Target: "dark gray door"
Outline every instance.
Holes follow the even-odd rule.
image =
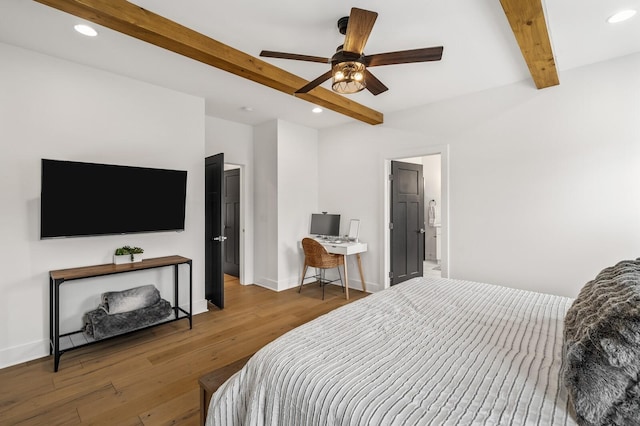
[[[223,217],[222,211],[224,195],[223,183],[224,163],[224,153],[205,158],[205,298],[221,309],[224,307],[224,290],[223,261],[224,250]]]
[[[391,194],[391,242],[390,259],[391,271],[390,284],[394,285],[415,277],[423,276],[424,244],[423,245],[425,228],[424,217],[424,186],[422,165],[392,161]]]
[[[240,261],[240,173],[240,169],[228,170],[224,172],[224,234],[227,238],[225,242],[224,259],[224,264],[223,269],[225,274],[239,277]]]

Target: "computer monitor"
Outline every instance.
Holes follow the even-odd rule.
[[[326,236],[339,236],[340,228],[340,214],[328,214],[324,213],[322,214],[312,214],[311,218],[310,233],[311,235]]]

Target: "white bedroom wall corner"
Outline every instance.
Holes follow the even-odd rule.
[[[309,128],[280,120],[276,120],[259,125],[254,128],[254,202],[255,211],[254,266],[254,280],[256,284],[273,290],[280,291],[290,288],[299,279],[300,267],[300,251],[297,245],[298,240],[308,232],[308,216],[317,206],[317,131]]]
[[[277,121],[270,121],[254,127],[254,279],[255,283],[276,290],[278,278],[278,255],[277,251],[278,245],[278,179],[277,172],[278,164],[277,153],[278,125]]]
[[[0,350],[3,360],[13,363],[48,355],[49,324],[49,292],[48,271],[58,269],[111,262],[112,249],[125,244],[144,247],[147,258],[179,254],[193,259],[193,296],[195,313],[204,294],[204,269],[202,255],[204,168],[204,100],[142,82],[0,43],[0,55],[5,61],[0,73],[0,108],[3,112],[0,134],[2,154],[0,158],[0,209],[3,219],[0,228],[3,239],[0,254],[10,267],[0,283],[0,290],[4,296],[0,301]],[[44,158],[188,170],[186,228],[183,233],[160,233],[47,240],[39,240],[40,162]],[[73,311],[65,313],[79,323],[85,310],[81,292],[74,291],[65,296],[65,302]],[[89,286],[75,286],[67,282],[65,290],[82,287],[96,294],[112,289],[93,283]],[[122,286],[133,286],[130,280],[118,277],[114,282]],[[92,108],[84,107],[88,95],[92,100]]]
[[[316,210],[318,205],[318,130],[285,121],[279,119],[278,124],[278,274],[278,283],[279,291],[294,287],[300,278],[302,270],[302,252],[298,244],[302,238],[308,235],[310,214]]]

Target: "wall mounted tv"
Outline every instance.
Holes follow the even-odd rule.
[[[49,238],[184,230],[187,174],[185,171],[42,159],[41,190],[41,239]]]

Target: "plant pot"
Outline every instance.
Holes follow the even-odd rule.
[[[125,254],[127,255],[114,255],[113,258],[113,263],[116,264],[120,264],[131,263],[131,255],[129,254]]]
[[[131,254],[121,255],[114,255],[113,258],[113,263],[116,264],[122,264],[129,263],[140,262],[143,260],[142,253],[137,253],[139,254],[133,254],[133,260]]]

